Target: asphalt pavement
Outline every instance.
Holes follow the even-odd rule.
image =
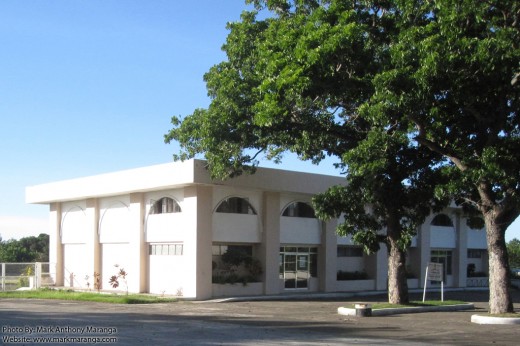
[[[446,291],[444,299],[456,299],[475,303],[475,309],[469,311],[420,313],[364,318],[337,315],[337,308],[351,302],[374,302],[387,300],[385,295],[371,295],[356,297],[341,297],[334,295],[287,296],[269,300],[245,300],[222,302],[184,302],[143,305],[127,305],[66,301],[1,299],[0,304],[1,345],[61,345],[65,344],[130,345],[518,345],[520,338],[520,325],[479,325],[470,322],[472,314],[487,312],[488,291]],[[514,290],[513,295],[516,310],[520,312],[520,291]],[[440,298],[440,292],[427,293],[429,299]],[[420,301],[423,295],[418,293],[411,297]]]

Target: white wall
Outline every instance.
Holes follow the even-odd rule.
[[[485,229],[480,230],[468,229],[467,232],[467,248],[470,249],[485,249],[487,248],[487,244],[486,235]]]
[[[85,260],[82,254],[86,254],[87,248],[85,244],[87,239],[88,223],[86,212],[86,201],[80,201],[78,202],[70,202],[62,204],[61,224],[60,228],[61,238],[63,253],[63,284],[67,287],[85,287],[86,282],[85,277],[87,275],[93,276],[93,273],[88,273],[88,264]]]
[[[101,243],[124,243],[129,242],[131,226],[130,221],[131,221],[129,205],[129,196],[120,196],[122,197],[104,199],[100,201],[100,205],[99,238]]]
[[[64,287],[82,287],[86,288],[86,275],[93,276],[93,273],[88,273],[87,267],[88,263],[84,259],[82,255],[86,250],[86,244],[64,244],[63,247],[64,271],[63,269],[64,281]]]
[[[146,216],[145,223],[145,242],[179,242],[184,240],[188,225],[187,214],[185,211],[183,189],[178,189],[174,190],[160,191],[146,194],[145,198],[146,204],[146,208],[145,212]],[[174,199],[179,205],[181,209],[181,213],[150,214],[151,208],[155,202],[164,197],[168,197]]]
[[[455,231],[454,227],[430,226],[430,248],[455,248],[456,246]]]
[[[131,268],[129,258],[131,255],[129,251],[130,247],[128,243],[106,243],[101,246],[102,261],[101,262],[102,271],[101,275],[102,287],[104,289],[113,289],[109,282],[110,278],[118,273],[120,268],[123,268],[127,272],[129,277],[137,274],[134,272],[137,268]],[[120,287],[116,288],[118,290],[126,291],[125,283],[120,279]],[[116,263],[119,267],[115,268]]]
[[[353,241],[352,240],[352,236],[348,235],[349,236],[337,236],[337,244],[340,245],[355,245]]]
[[[242,188],[243,189],[238,188],[218,186],[213,188],[213,192],[212,201],[214,209],[224,200],[230,197],[239,197],[247,199],[248,201],[257,213],[257,215],[262,215],[262,193],[261,191]]]
[[[213,242],[230,242],[253,243],[261,242],[260,221],[259,215],[236,214],[222,213],[217,213],[213,212]]]
[[[183,241],[185,237],[186,227],[185,213],[181,212],[182,213],[172,213],[148,215],[146,220],[145,235],[146,242],[172,242]]]
[[[190,269],[186,264],[186,256],[181,256],[149,255],[149,287],[150,293],[161,294],[184,295],[184,290],[186,286],[186,271]]]
[[[212,201],[213,205],[212,223],[213,237],[213,242],[250,243],[257,243],[261,242],[262,236],[261,232],[262,228],[261,222],[262,204],[262,196],[260,192],[254,190],[240,189],[225,187],[214,187]],[[257,214],[256,215],[223,213],[216,213],[215,210],[221,202],[230,197],[238,197],[246,199],[251,205]]]
[[[280,196],[280,243],[285,244],[321,244],[321,223],[318,219],[281,216],[286,207],[292,203],[299,202],[311,203],[310,196],[297,194],[285,194]]]
[[[85,201],[78,201],[80,202],[64,203],[62,207],[61,234],[62,243],[66,244],[79,243],[86,243],[87,227],[88,224],[85,209],[86,209],[86,205]]]
[[[282,216],[280,222],[280,243],[285,244],[321,244],[321,231],[320,222],[316,219],[309,218],[287,217]]]

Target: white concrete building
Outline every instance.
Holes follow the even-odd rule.
[[[226,181],[211,181],[203,160],[190,160],[28,187],[26,193],[27,203],[46,204],[50,205],[50,261],[56,264],[55,285],[61,286],[93,289],[98,276],[102,289],[110,289],[109,280],[122,267],[129,274],[119,288],[134,292],[181,295],[188,298],[201,299],[231,295],[264,295],[291,292],[326,292],[372,290],[386,290],[387,274],[386,250],[367,256],[347,238],[337,237],[334,231],[338,221],[322,222],[315,218],[310,202],[313,195],[324,191],[330,186],[344,183],[345,178],[280,170],[260,168],[254,175],[245,175]],[[487,272],[485,231],[468,229],[464,219],[456,208],[449,208],[442,214],[431,216],[421,228],[409,252],[409,270],[413,277],[409,282],[411,288],[423,287],[425,266],[431,261],[445,263],[445,286],[456,287],[486,284],[486,279],[467,278],[469,264],[473,272]]]

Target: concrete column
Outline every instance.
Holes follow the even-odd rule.
[[[367,273],[369,277],[375,279],[375,290],[384,291],[388,289],[387,281],[388,277],[388,251],[385,245],[381,244],[380,250],[373,254],[372,254],[365,258],[366,263]]]
[[[259,257],[263,267],[263,273],[262,278],[264,285],[264,294],[276,294],[280,293],[279,265],[280,247],[280,193],[265,192],[263,196],[263,208],[262,223],[263,225],[262,240]]]
[[[455,211],[454,216],[455,221],[456,243],[456,247],[453,254],[453,266],[452,266],[454,281],[454,287],[466,287],[467,283],[467,227],[465,224],[465,219],[461,217],[461,213]]]
[[[212,187],[202,186],[192,186],[185,188],[184,206],[183,212],[187,213],[186,215],[187,225],[184,249],[184,256],[186,256],[186,263],[190,265],[186,270],[185,278],[188,281],[184,292],[186,297],[190,297],[198,299],[206,299],[212,297],[212,250],[213,232],[212,234],[213,191]]]
[[[132,193],[130,196],[130,217],[131,219],[129,233],[129,250],[130,254],[129,258],[130,266],[128,270],[128,289],[132,292],[146,292],[148,287],[148,282],[147,269],[148,259],[146,245],[144,241],[144,219],[145,209],[143,193]]]
[[[101,265],[99,237],[99,206],[96,198],[86,200],[86,216],[87,224],[85,228],[87,232],[86,239],[84,260],[86,264],[86,272],[89,277],[90,289],[94,289],[94,279],[95,281],[94,273],[101,273]]]
[[[318,266],[319,290],[325,292],[332,292],[336,291],[337,273],[337,238],[336,233],[337,219],[333,219],[322,224],[322,233],[321,244],[318,255]]]
[[[54,268],[51,266],[55,265],[55,276],[52,276],[56,286],[64,286],[64,274],[63,251],[63,246],[61,238],[61,226],[62,212],[61,203],[55,202],[50,204],[49,223],[50,245],[49,247],[50,251],[49,256],[50,266],[49,270],[52,274]]]
[[[420,226],[418,243],[419,247],[418,249],[420,253],[420,274],[419,287],[424,288],[425,271],[426,267],[430,261],[431,257],[431,250],[430,241],[431,237],[430,233],[430,226],[431,218],[427,218],[425,223]]]

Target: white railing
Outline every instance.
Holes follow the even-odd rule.
[[[467,283],[466,287],[489,287],[489,281],[488,277],[470,277],[468,278],[467,279]]]
[[[1,272],[0,283],[2,291],[7,291],[21,289],[29,289],[45,287],[54,285],[54,279],[56,276],[56,265],[48,262],[37,262],[33,263],[1,263]]]

